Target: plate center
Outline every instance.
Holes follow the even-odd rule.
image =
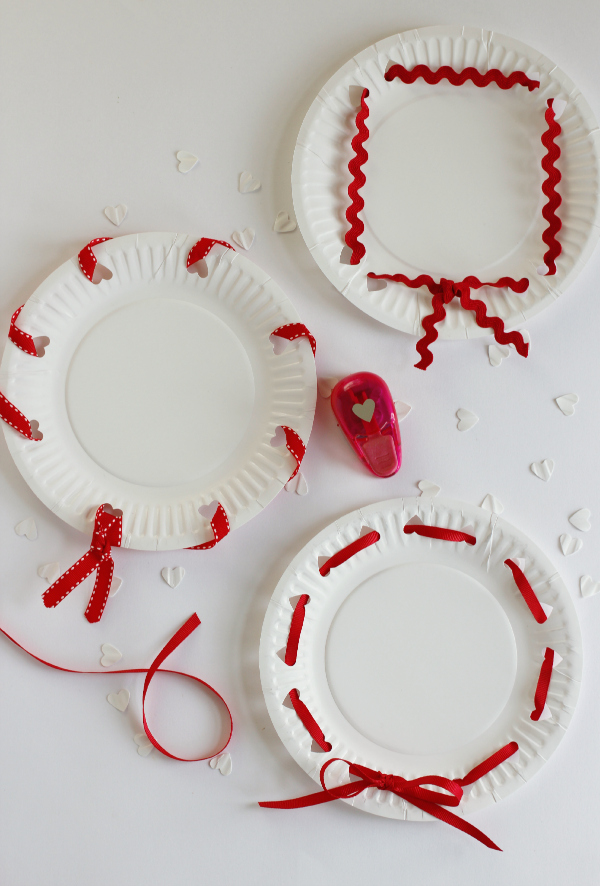
[[[225,461],[238,446],[251,422],[255,394],[252,367],[242,343],[222,320],[194,303],[160,297],[137,300],[104,317],[84,336],[73,356],[66,380],[66,404],[71,426],[82,447],[95,462],[111,474],[133,484],[152,487],[176,486],[200,478]]]
[[[384,570],[358,586],[341,605],[332,622],[326,644],[326,672],[331,693],[341,712],[356,730],[380,746],[396,752],[421,755],[443,753],[470,742],[489,728],[507,703],[515,681],[517,659],[515,639],[507,615],[487,589],[472,577],[445,565],[412,563]]]
[[[539,140],[545,128],[544,116],[515,93],[521,86],[503,92],[493,85],[482,89],[468,84],[460,87],[415,85],[410,91],[395,83],[396,90],[372,101],[375,120],[367,145],[369,158],[365,165],[366,183],[363,189],[365,204],[363,217],[382,248],[374,253],[378,273],[394,273],[401,262],[421,272],[458,279],[502,263],[504,274],[519,265],[509,261],[539,217],[542,174],[539,164],[543,151]],[[406,93],[408,98],[398,107],[398,95]]]

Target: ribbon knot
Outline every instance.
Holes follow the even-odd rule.
[[[459,287],[451,280],[443,278],[440,281],[441,293],[442,299],[444,304],[449,304],[453,299],[455,297],[461,293],[458,291]]]

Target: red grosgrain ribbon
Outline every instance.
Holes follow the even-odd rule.
[[[476,544],[476,537],[465,532],[421,524],[406,524],[403,530],[405,534],[416,534],[424,537],[455,542],[465,542],[472,546]]]
[[[360,551],[376,543],[380,538],[380,533],[374,530],[358,538],[331,556],[319,569],[321,576],[327,576],[332,569],[340,565]]]
[[[281,425],[285,435],[286,445],[285,443],[287,449],[296,461],[296,467],[288,481],[294,478],[298,472],[306,451],[304,442],[295,430],[288,426]]]
[[[228,706],[223,697],[209,684],[197,677],[186,673],[173,670],[160,668],[162,663],[201,623],[195,612],[169,641],[157,656],[149,668],[137,668],[110,670],[110,674],[131,674],[146,673],[142,698],[142,710],[144,730],[149,740],[159,752],[172,759],[184,762],[197,762],[205,760],[220,754],[227,746],[231,738],[233,727],[232,715]],[[182,758],[172,754],[159,744],[152,734],[148,725],[145,709],[145,700],[150,683],[156,673],[172,674],[188,678],[193,680],[213,693],[224,704],[229,720],[229,731],[224,744],[216,751],[204,757],[190,758]],[[106,676],[107,671],[83,671],[65,668],[42,659],[27,650],[4,630],[0,627],[0,632],[17,647],[42,664],[59,671],[76,674],[101,674]]]
[[[294,809],[317,805],[339,799],[354,798],[370,787],[392,792],[414,806],[473,837],[486,846],[500,851],[498,846],[476,828],[444,807],[458,807],[463,795],[463,788],[477,780],[514,754],[518,749],[517,742],[511,742],[470,771],[463,779],[455,780],[433,775],[409,780],[397,775],[389,775],[346,760],[340,761],[347,763],[350,775],[360,779],[332,788],[327,788],[324,779],[328,766],[342,758],[331,758],[322,766],[320,776],[323,791],[290,800],[258,803],[265,808]],[[445,793],[429,790],[425,785],[441,788]]]
[[[305,616],[305,608],[310,599],[309,595],[303,593],[298,600],[293,612],[290,627],[285,653],[284,661],[286,665],[291,666],[296,664],[298,647]]]
[[[0,419],[4,421],[12,427],[19,433],[26,438],[30,440],[39,440],[42,436],[35,438],[30,421],[26,418],[24,414],[0,392]]]
[[[332,748],[331,744],[326,740],[324,734],[306,706],[300,699],[297,689],[293,688],[289,693],[289,697],[295,712],[310,735],[320,748],[325,752],[329,752]]]
[[[504,90],[509,89],[516,85],[526,86],[530,92],[540,87],[540,81],[531,79],[523,71],[515,71],[507,76],[497,69],[491,69],[482,75],[475,67],[468,67],[459,73],[449,66],[440,66],[436,71],[432,71],[428,66],[421,64],[415,66],[411,71],[399,64],[394,64],[386,71],[385,80],[389,82],[395,79],[399,79],[406,84],[413,84],[419,77],[430,85],[439,83],[442,79],[446,79],[453,85],[458,86],[470,81],[479,87],[484,87],[494,83]]]
[[[206,257],[213,247],[218,244],[230,249],[235,249],[230,244],[224,241],[208,238],[201,238],[193,246],[188,255],[186,267],[188,268],[192,266],[192,265]]]
[[[316,354],[316,340],[305,325],[300,323],[288,323],[277,328],[270,334],[291,341],[301,337],[305,337],[309,340],[314,357]]]
[[[350,204],[346,211],[346,218],[349,223],[350,227],[345,236],[345,241],[351,250],[350,265],[357,265],[365,254],[365,248],[359,239],[364,230],[364,224],[357,214],[364,208],[364,200],[358,191],[364,186],[366,179],[362,167],[368,159],[368,154],[363,145],[370,135],[366,122],[369,115],[369,110],[366,100],[369,95],[369,90],[365,88],[361,94],[360,108],[356,116],[355,121],[357,132],[353,138],[351,144],[354,155],[348,164],[348,169],[352,177],[351,183],[348,187],[348,195],[350,199]]]
[[[93,282],[93,276],[97,263],[97,259],[93,251],[93,247],[104,242],[113,239],[109,237],[102,237],[91,240],[78,254],[78,260],[80,268],[85,277],[91,282]]]
[[[489,317],[485,303],[480,300],[475,300],[470,297],[470,290],[487,286],[497,288],[508,288],[517,293],[526,292],[530,281],[526,278],[517,281],[509,277],[503,277],[495,282],[483,282],[474,276],[469,276],[460,282],[456,282],[443,278],[436,284],[431,276],[424,274],[412,279],[400,273],[394,275],[369,273],[367,276],[374,279],[383,279],[401,283],[414,289],[426,286],[432,295],[432,313],[421,320],[425,334],[415,346],[422,359],[414,366],[424,370],[432,363],[433,359],[429,346],[438,339],[438,333],[435,326],[446,318],[445,305],[458,297],[463,308],[474,312],[477,324],[482,328],[492,328],[496,341],[500,344],[513,344],[520,355],[527,358],[529,348],[529,344],[525,342],[521,333],[516,331],[506,332],[503,321],[497,317]]]
[[[38,356],[33,337],[19,328],[16,324],[17,319],[25,305],[21,305],[14,313],[11,319],[8,337],[10,341],[27,354],[36,357]]]
[[[188,550],[208,550],[214,548],[218,542],[222,540],[230,531],[230,526],[226,511],[219,502],[217,508],[211,522],[211,528],[213,532],[213,540],[188,548]]]
[[[506,566],[510,568],[515,582],[527,605],[538,624],[543,624],[548,618],[535,593],[520,567],[511,558],[504,561]]]
[[[55,607],[77,586],[93,572],[97,571],[94,588],[84,615],[91,624],[97,622],[101,619],[106,603],[112,580],[114,569],[114,562],[111,552],[111,546],[120,546],[122,535],[122,517],[107,513],[103,504],[96,511],[91,547],[81,558],[52,584],[43,595],[44,605],[48,608]]]
[[[548,107],[545,113],[545,119],[548,127],[541,139],[542,143],[547,150],[541,164],[547,176],[542,186],[542,191],[548,200],[542,210],[542,214],[547,223],[547,227],[542,236],[542,240],[549,247],[544,256],[544,262],[548,269],[548,274],[553,276],[556,272],[555,260],[560,255],[562,248],[556,237],[562,226],[562,224],[556,213],[563,200],[555,189],[561,179],[561,174],[555,165],[561,154],[560,148],[556,145],[555,140],[562,132],[561,128],[555,118],[555,113],[552,107],[554,99],[549,99],[547,103]]]
[[[551,679],[554,660],[554,650],[546,647],[544,659],[542,663],[534,697],[535,708],[530,715],[530,719],[534,721],[538,721],[542,715],[546,702]]]

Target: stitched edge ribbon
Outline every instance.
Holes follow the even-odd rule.
[[[46,608],[54,608],[86,578],[96,570],[94,587],[85,612],[86,619],[91,623],[97,622],[101,619],[108,597],[114,570],[114,562],[111,552],[111,546],[120,546],[122,537],[122,516],[106,513],[105,508],[109,505],[103,504],[96,511],[92,540],[89,550],[52,584],[42,596]]]
[[[548,225],[542,236],[542,240],[549,247],[543,259],[548,271],[548,275],[556,275],[556,266],[555,261],[561,253],[562,248],[556,236],[562,227],[562,223],[557,214],[557,210],[562,202],[562,198],[556,191],[556,187],[561,180],[561,174],[555,165],[561,154],[560,148],[556,145],[555,140],[562,132],[560,124],[556,121],[553,106],[553,99],[548,99],[545,117],[548,128],[541,138],[542,143],[546,149],[546,153],[541,163],[543,169],[546,173],[547,177],[542,185],[542,191],[548,200],[542,210],[542,215]]]
[[[188,254],[186,266],[188,268],[199,261],[206,257],[213,247],[218,244],[235,251],[231,245],[225,241],[209,238],[200,238],[194,245]]]
[[[508,759],[518,750],[518,744],[512,741],[473,768],[463,779],[451,779],[439,776],[424,776],[410,780],[397,775],[389,775],[340,758],[332,758],[323,765],[320,772],[322,791],[290,800],[267,802],[260,802],[259,806],[266,808],[291,809],[308,807],[339,799],[354,798],[370,787],[391,792],[425,812],[473,837],[487,847],[500,851],[499,847],[478,829],[444,807],[458,807],[463,796],[463,787],[471,784]],[[325,779],[326,769],[335,761],[345,762],[349,768],[349,774],[360,779],[332,788],[326,788]],[[429,790],[425,785],[440,787],[442,792]]]
[[[430,526],[423,524],[405,524],[403,531],[406,534],[416,534],[424,537],[455,542],[464,542],[472,546],[476,544],[476,537],[462,531],[448,529],[442,527]]]
[[[541,605],[538,598],[522,570],[511,558],[504,561],[505,566],[509,567],[511,571],[516,585],[533,616],[538,624],[542,624],[546,621],[548,617]]]
[[[21,350],[30,355],[35,357],[39,356],[32,336],[21,329],[15,324],[24,306],[22,305],[13,313],[10,323],[8,338],[14,344]]]
[[[538,721],[542,715],[547,699],[552,674],[555,651],[547,647],[541,667],[535,692],[534,701],[535,706],[530,715],[530,719],[534,721]]]
[[[183,762],[198,762],[209,759],[221,753],[230,742],[233,730],[233,720],[229,707],[220,693],[209,684],[197,677],[187,673],[159,667],[162,663],[201,623],[195,612],[173,636],[158,654],[149,668],[136,668],[96,671],[76,670],[59,666],[43,659],[29,651],[0,627],[0,632],[11,642],[28,655],[45,666],[67,673],[88,675],[127,674],[146,673],[142,697],[142,713],[144,730],[149,740],[158,751],[169,758]],[[151,732],[148,723],[145,710],[146,695],[151,682],[156,673],[170,674],[190,678],[213,693],[223,704],[227,712],[229,723],[229,731],[224,744],[216,751],[204,757],[190,758],[181,758],[171,753],[159,744]]]
[[[32,424],[20,410],[0,392],[0,419],[12,427],[20,434],[27,439],[38,442],[42,437],[34,437]]]
[[[373,529],[372,531],[358,538],[335,553],[319,568],[320,575],[324,577],[328,575],[330,570],[337,567],[362,550],[376,543],[380,538],[380,533]]]
[[[286,447],[296,462],[296,466],[288,481],[292,480],[298,472],[304,457],[306,449],[304,442],[296,431],[287,425],[281,425],[285,436],[285,443]]]
[[[306,337],[310,343],[314,358],[316,355],[316,342],[315,338],[305,325],[301,323],[288,323],[276,328],[271,334],[285,339],[291,342],[300,337]]]
[[[187,550],[208,550],[214,548],[230,531],[230,524],[225,509],[222,504],[218,503],[217,508],[210,523],[213,534],[213,539],[207,542],[187,548]]]
[[[86,278],[93,283],[93,277],[97,264],[97,259],[93,251],[93,247],[100,244],[111,240],[113,238],[107,237],[100,237],[92,240],[79,252],[78,257],[79,267]]]

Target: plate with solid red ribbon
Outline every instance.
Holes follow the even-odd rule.
[[[432,362],[436,337],[459,339],[492,334],[501,346],[513,345],[522,357],[528,355],[528,337],[513,328],[554,301],[570,284],[592,252],[600,232],[597,187],[600,165],[600,135],[593,113],[573,82],[550,60],[525,44],[494,32],[459,26],[435,26],[395,35],[360,52],[328,81],[309,109],[297,139],[292,174],[294,206],[302,235],[321,269],[346,298],[381,322],[419,337],[417,368],[426,369]]]
[[[581,638],[577,617],[565,584],[548,558],[526,535],[495,514],[470,504],[423,497],[386,501],[353,512],[323,530],[296,556],[282,577],[269,603],[261,636],[260,667],[265,701],[275,728],[288,751],[320,787],[298,798],[270,799],[261,805],[283,809],[301,808],[341,799],[365,811],[391,818],[422,821],[437,818],[498,849],[464,815],[502,799],[529,781],[557,748],[570,721],[578,697],[582,665]]]
[[[261,511],[298,470],[311,431],[316,398],[315,341],[287,297],[270,276],[223,241],[172,233],[149,233],[93,240],[49,276],[13,317],[0,372],[0,410],[8,446],[20,472],[38,497],[62,519],[93,537],[89,561],[77,568],[77,579],[110,560],[110,544],[146,550],[208,548]],[[50,603],[54,606],[73,586],[73,580]]]

